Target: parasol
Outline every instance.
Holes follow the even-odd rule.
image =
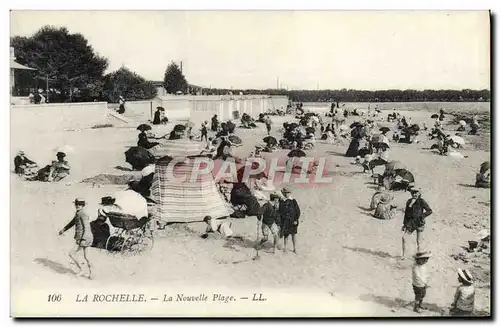
[[[274,146],[277,145],[277,141],[275,137],[271,136],[267,136],[262,139],[266,144],[270,146]]]
[[[402,162],[398,161],[391,161],[385,165],[385,169],[387,172],[392,171],[398,170],[401,169],[406,169],[406,167]]]
[[[353,123],[349,126],[351,129],[359,126],[363,127],[362,126],[364,125],[359,122],[355,122]]]
[[[152,130],[152,127],[150,125],[146,124],[141,124],[137,127],[137,131],[138,130],[142,132]]]
[[[415,181],[412,173],[405,169],[397,169],[396,171],[395,169],[395,174],[400,177],[405,181],[409,183],[413,183]]]
[[[379,131],[384,132],[389,132],[390,130],[390,128],[386,127],[381,127],[379,130]]]
[[[291,158],[294,157],[305,157],[306,155],[307,154],[303,151],[299,149],[294,149],[296,150],[291,150],[288,154],[287,156]]]
[[[465,140],[461,137],[456,135],[454,135],[450,137],[450,140],[460,145],[464,145],[465,144]]]
[[[132,166],[134,170],[140,170],[144,169],[148,165],[154,163],[155,158],[149,151],[144,148],[140,147],[132,147],[125,152],[125,156],[126,160],[124,160]]]
[[[466,122],[464,120],[460,120],[459,123],[461,126],[466,126]]]
[[[241,145],[243,143],[241,139],[241,138],[238,137],[238,136],[232,135],[228,137],[228,140],[233,144],[237,145]]]
[[[484,162],[483,162],[480,167],[480,173],[482,174],[489,170],[490,170],[490,162],[488,161]]]

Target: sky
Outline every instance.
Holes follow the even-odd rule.
[[[150,80],[163,80],[165,70],[170,61],[183,62],[183,71],[189,83],[205,87],[256,89],[276,88],[278,80],[282,88],[297,89],[360,89],[371,90],[394,89],[490,89],[490,24],[488,11],[405,11],[132,11],[11,11],[11,35],[30,36],[44,25],[65,26],[72,33],[81,33],[87,38],[95,51],[109,59],[108,72],[118,69],[123,65]]]

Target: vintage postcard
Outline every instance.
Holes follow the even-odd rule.
[[[15,10],[10,13],[11,218],[11,317],[443,317],[491,317],[490,232],[491,220],[490,11],[29,11]]]

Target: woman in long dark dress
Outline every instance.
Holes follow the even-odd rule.
[[[218,122],[217,115],[214,115],[211,120],[211,128],[213,132],[217,132],[219,123]]]
[[[358,156],[360,141],[362,137],[362,126],[357,126],[351,133],[351,135],[352,139],[350,143],[347,151],[345,155],[347,157],[354,157]]]

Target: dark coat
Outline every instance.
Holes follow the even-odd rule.
[[[406,231],[411,232],[419,229],[423,230],[425,223],[425,218],[432,214],[432,210],[429,206],[425,200],[420,197],[414,201],[415,202],[412,207],[409,206],[412,200],[412,199],[407,200],[405,211],[403,225]]]

